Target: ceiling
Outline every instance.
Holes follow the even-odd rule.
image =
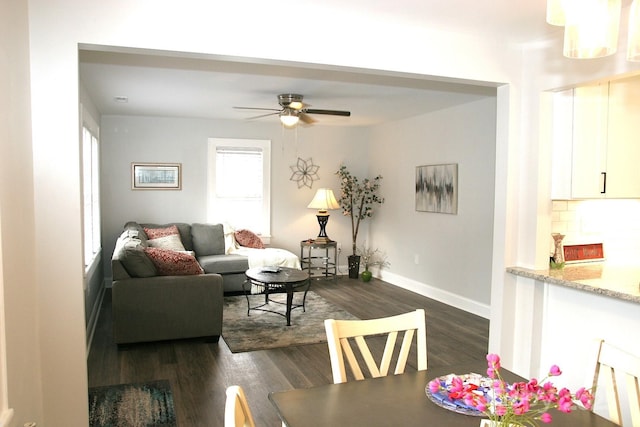
[[[251,62],[240,59],[214,59],[180,55],[171,56],[147,51],[122,53],[110,51],[82,50],[80,54],[80,79],[100,112],[109,115],[129,115],[189,117],[230,120],[276,121],[275,117],[250,119],[269,111],[237,110],[232,107],[279,108],[277,95],[283,93],[298,93],[304,95],[304,101],[313,109],[351,110],[351,117],[315,115],[316,125],[365,126],[422,114],[495,94],[495,87],[465,82],[434,80],[424,76],[394,73],[378,73],[368,70],[325,68],[303,64]],[[355,10],[361,10],[413,24],[444,28],[451,31],[506,38],[515,42],[542,39],[558,29],[545,23],[545,0],[493,0],[489,2],[473,0],[400,0],[392,3],[387,0],[323,0],[323,6]]]

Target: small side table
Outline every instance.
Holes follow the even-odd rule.
[[[302,269],[307,271],[311,279],[337,279],[337,242],[333,241],[325,242],[318,242],[310,239],[301,241],[300,246],[301,253],[300,257]]]

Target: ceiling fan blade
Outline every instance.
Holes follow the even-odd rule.
[[[276,111],[276,112],[264,114],[262,115],[254,116],[246,118],[246,120],[251,120],[265,117],[274,115],[278,115],[279,113],[279,111]]]
[[[302,112],[298,114],[299,120],[306,124],[312,124],[317,122],[318,121],[303,112]]]
[[[232,108],[236,109],[249,110],[257,110],[272,111],[276,111],[278,112],[282,110],[280,109],[269,108],[251,107],[239,107],[235,106]]]
[[[317,114],[332,115],[349,117],[352,114],[348,111],[333,110],[311,109],[306,109],[302,112],[309,114]]]

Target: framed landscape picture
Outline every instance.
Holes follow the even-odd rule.
[[[132,179],[132,190],[181,190],[181,163],[132,163],[132,169],[131,173]]]
[[[441,213],[450,214],[457,214],[458,184],[458,164],[443,164],[441,165],[428,165],[416,167],[415,191],[415,205],[416,211]]]

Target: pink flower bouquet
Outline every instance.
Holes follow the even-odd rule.
[[[570,413],[578,402],[587,409],[591,409],[593,402],[593,396],[590,391],[580,387],[573,395],[567,388],[559,389],[547,380],[551,377],[558,376],[562,373],[559,367],[555,365],[551,367],[546,378],[540,382],[534,378],[527,382],[517,382],[510,384],[504,381],[500,374],[500,357],[495,354],[488,354],[487,359],[488,364],[487,373],[489,379],[479,380],[470,380],[465,376],[449,376],[445,382],[438,378],[431,381],[428,386],[432,394],[444,394],[448,399],[462,401],[465,406],[476,410],[484,414],[498,426],[538,426],[537,422],[549,423],[553,420],[549,410],[554,408],[562,412]]]

